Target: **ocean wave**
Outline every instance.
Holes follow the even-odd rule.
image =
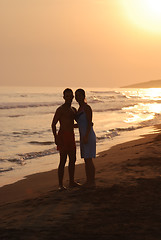
[[[143,120],[140,124],[141,127],[144,127],[153,126],[161,123],[161,114],[156,113],[154,116],[154,118],[144,121]]]
[[[23,154],[17,154],[21,159],[25,160],[37,158],[46,156],[55,154],[57,153],[57,149],[54,147],[55,148],[45,150],[43,151],[35,152],[31,152]]]
[[[0,160],[1,161],[6,161],[20,165],[24,165],[26,164],[26,160],[36,159],[36,158],[52,155],[58,153],[57,149],[56,148],[55,146],[54,148],[41,151],[37,152],[30,152],[22,154],[22,153],[17,154],[18,157],[11,158],[1,159]]]
[[[18,138],[22,136],[27,136],[40,135],[38,136],[43,135],[47,133],[51,133],[51,129],[42,130],[38,131],[32,131],[32,129],[28,130],[29,129],[24,129],[20,131],[14,131],[10,133],[9,132],[7,133],[0,131],[0,136],[3,137],[11,137],[11,136],[15,138]],[[45,141],[44,144],[45,145],[50,145],[50,142],[47,142],[47,144],[45,144]],[[32,140],[31,143],[32,145]],[[34,140],[33,143],[34,145]],[[29,141],[28,143],[30,143]],[[42,144],[43,146],[43,143]]]
[[[119,101],[121,99],[126,100],[124,99],[129,99],[123,94],[119,94],[117,95],[101,95],[103,96],[99,95],[96,95],[88,97],[88,103],[95,103],[99,102],[97,103],[102,102],[100,103],[104,102],[107,102],[108,100]]]
[[[61,102],[38,102],[34,103],[1,103],[0,105],[0,109],[4,109],[2,110],[8,109],[6,110],[10,109],[23,108],[33,108],[44,107],[48,107],[60,105],[63,103]]]
[[[36,145],[51,145],[55,143],[52,141],[41,142],[37,141],[32,141],[28,142],[28,143]]]
[[[21,135],[28,136],[39,135],[43,135],[46,131],[43,130],[39,131],[26,130],[28,129],[25,130],[25,129],[21,131],[16,131],[12,132],[13,136],[16,137],[23,136]]]
[[[14,170],[14,168],[12,167],[8,168],[0,168],[0,173],[6,172]]]
[[[8,158],[10,159],[5,159],[9,162],[15,163],[21,165],[25,165],[24,159],[22,158]]]
[[[98,94],[120,94],[120,92],[116,91],[109,90],[105,91],[101,91],[97,90],[99,91],[95,90],[97,91],[90,91],[91,93]]]
[[[96,137],[97,141],[97,142],[102,141],[106,139],[111,139],[115,137],[120,135],[118,131],[114,130],[113,131],[109,132],[111,131],[108,131],[102,135],[98,137],[99,136]]]
[[[99,135],[101,136],[97,136],[97,142],[102,141],[107,139],[111,139],[115,137],[120,136],[122,132],[126,132],[133,131],[146,127],[154,126],[155,125],[160,124],[161,120],[161,114],[155,114],[155,117],[152,119],[140,122],[140,123],[137,124],[139,125],[124,127],[119,127],[112,129],[107,130],[109,131],[104,131],[104,132]]]
[[[129,131],[133,131],[143,127],[144,126],[131,126],[129,127],[125,127],[123,128],[119,127],[121,128],[110,129],[102,134],[100,135],[102,136],[97,136],[97,142],[102,141],[106,139],[111,139],[113,138],[121,135],[121,132]]]
[[[0,162],[3,162],[7,160],[5,159],[0,158]]]
[[[120,108],[114,108],[100,109],[94,109],[93,107],[93,112],[103,112],[114,111],[118,111],[122,110],[121,106]]]
[[[9,115],[8,117],[12,118],[23,117],[26,115],[20,115],[16,114],[18,115]]]
[[[120,132],[127,131],[131,131],[136,130],[142,127],[140,126],[129,126],[131,127],[121,128],[116,128],[116,130]]]
[[[88,100],[88,103],[101,103],[105,101],[103,100],[101,100],[101,98],[93,96],[94,97],[90,97]]]

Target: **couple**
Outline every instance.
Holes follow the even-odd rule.
[[[57,109],[54,116],[52,123],[52,129],[55,140],[55,144],[56,144],[60,154],[60,161],[58,169],[59,190],[64,190],[66,189],[63,185],[64,168],[67,160],[67,156],[69,156],[69,163],[68,167],[69,175],[69,187],[80,187],[80,184],[74,181],[74,177],[76,157],[76,148],[74,132],[74,128],[77,127],[79,128],[80,138],[80,142],[81,158],[84,158],[85,163],[86,181],[85,186],[90,187],[95,185],[95,168],[93,163],[92,158],[95,158],[96,154],[96,138],[95,134],[93,130],[92,115],[92,110],[90,106],[86,102],[85,95],[85,91],[82,89],[77,89],[75,93],[75,98],[79,105],[78,111],[73,107],[71,106],[73,98],[74,98],[72,89],[67,88],[63,92],[63,96],[65,103],[59,107]],[[59,121],[60,124],[59,131],[56,130],[56,125]],[[76,120],[77,124],[74,124],[74,120]]]

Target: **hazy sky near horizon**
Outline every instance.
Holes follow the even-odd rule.
[[[26,0],[0,0],[0,27],[1,31],[0,46],[0,85],[38,86],[89,87],[119,87],[125,85],[152,80],[161,79],[161,5],[160,0]]]

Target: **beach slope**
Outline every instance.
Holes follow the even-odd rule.
[[[147,135],[140,139],[115,146],[109,150],[103,152],[95,159],[96,173],[96,188],[92,189],[71,189],[61,192],[57,191],[57,171],[52,171],[45,173],[41,173],[29,176],[25,179],[16,183],[0,188],[0,239],[16,239],[44,239],[84,239],[129,240],[144,240],[142,239],[151,240],[160,239],[161,233],[161,193],[160,189],[161,185],[161,125],[156,126],[157,133]],[[76,165],[76,179],[82,183],[85,181],[84,165]],[[68,175],[66,168],[65,179],[65,184],[68,185]]]

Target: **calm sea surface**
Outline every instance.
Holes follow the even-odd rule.
[[[62,92],[64,88],[45,87],[41,88],[31,87],[33,88],[25,87],[1,87],[0,90],[0,186],[19,180],[26,176],[34,173],[46,171],[54,169],[58,167],[59,156],[54,143],[51,128],[51,124],[53,116],[57,107],[63,103]],[[153,131],[153,125],[161,123],[161,89],[126,89],[120,88],[102,89],[96,88],[94,89],[86,89],[87,101],[93,110],[93,116],[94,128],[97,138],[97,153],[119,143],[138,138],[140,134],[144,134]],[[79,138],[78,129],[75,130],[77,149],[77,163],[82,163],[79,154]],[[73,106],[78,107],[77,103],[73,99]]]

